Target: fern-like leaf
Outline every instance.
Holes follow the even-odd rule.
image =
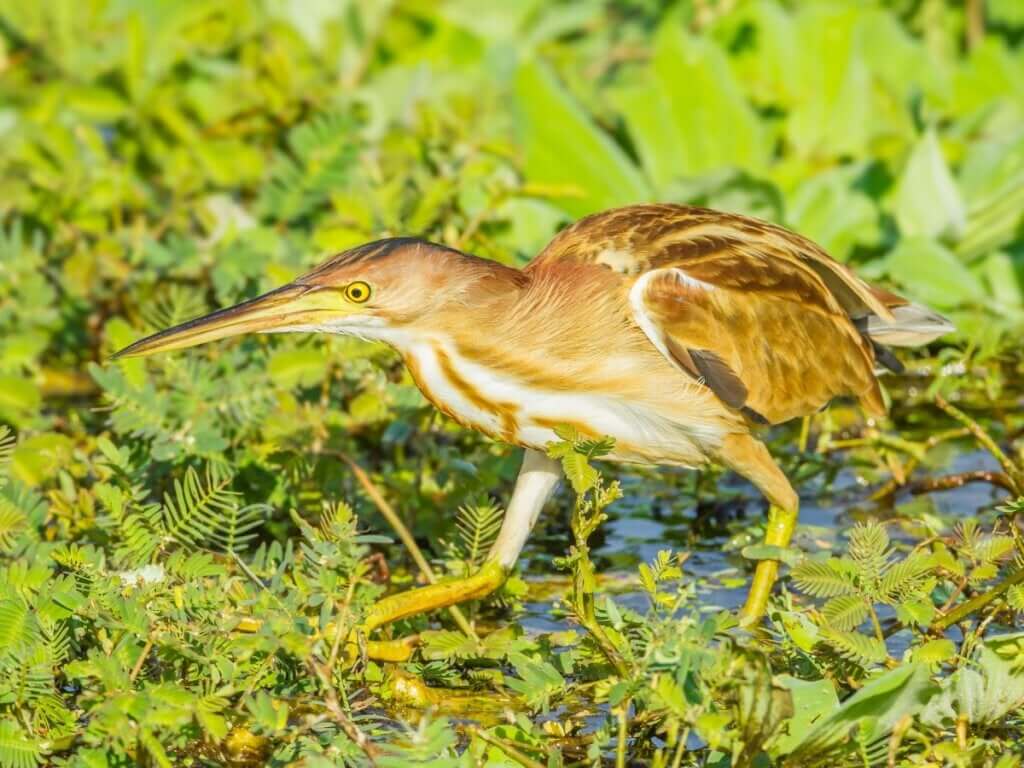
[[[0,550],[10,550],[20,535],[28,526],[27,516],[7,498],[0,497]]]
[[[835,649],[843,658],[863,664],[879,663],[885,660],[888,655],[886,647],[879,639],[851,631],[843,631],[827,628],[822,631],[821,638]]]
[[[831,599],[822,607],[822,612],[827,622],[827,627],[841,631],[849,631],[859,626],[868,617],[869,609],[867,604],[861,596],[855,595],[842,595]]]
[[[884,527],[879,523],[873,521],[855,525],[850,534],[849,556],[857,566],[862,579],[869,580],[877,577],[882,571],[888,559],[890,539]]]
[[[5,719],[0,721],[0,768],[33,768],[42,761],[42,750],[37,741],[26,735],[14,721]]]
[[[316,538],[321,541],[335,543],[350,540],[355,532],[355,516],[351,506],[344,502],[323,503],[319,524],[319,530]]]
[[[1014,549],[1014,541],[1012,537],[1004,535],[993,535],[983,539],[978,543],[974,549],[974,553],[977,559],[982,562],[996,564],[1005,560]]]
[[[914,554],[907,558],[893,564],[887,568],[878,583],[878,600],[890,604],[905,601],[914,597],[920,597],[925,591],[930,591],[927,587],[932,581],[930,558],[920,554]]]
[[[1013,585],[1007,592],[1006,598],[1008,603],[1013,610],[1019,612],[1024,611],[1024,585]]]
[[[229,506],[215,521],[209,536],[209,542],[212,546],[229,554],[244,552],[257,536],[256,532],[263,524],[271,508],[265,504],[254,504],[243,507]]]
[[[16,440],[14,435],[8,427],[4,425],[0,425],[0,488],[7,483],[7,474],[6,469],[12,457]]]
[[[289,154],[280,153],[273,164],[268,182],[264,184],[258,207],[261,214],[283,222],[295,220],[304,216],[326,201],[331,192],[344,186],[350,169],[358,156],[358,146],[354,121],[347,116],[339,114],[328,114],[318,116],[290,131],[288,136]]]
[[[833,560],[821,561],[805,560],[794,567],[791,573],[794,582],[801,591],[815,597],[828,598],[854,594],[855,589],[849,578],[836,567]]]
[[[203,480],[194,468],[189,467],[183,480],[176,480],[174,484],[174,495],[165,495],[162,511],[162,522],[163,532],[166,537],[185,545],[198,546],[210,540],[225,518],[236,514],[236,498],[238,494],[230,490],[231,475],[217,465],[209,464]]]
[[[0,651],[17,651],[35,642],[39,636],[39,627],[34,614],[21,598],[0,600]]]
[[[459,508],[456,524],[467,563],[474,567],[480,565],[483,561],[497,537],[503,521],[503,510],[487,501]]]

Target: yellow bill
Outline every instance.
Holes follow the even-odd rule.
[[[212,341],[245,334],[290,331],[318,330],[348,314],[345,303],[334,290],[297,283],[292,283],[242,303],[181,324],[142,339],[117,352],[112,359],[146,356],[161,352],[188,348]]]

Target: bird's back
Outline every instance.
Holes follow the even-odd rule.
[[[625,280],[631,319],[663,355],[692,378],[711,388],[722,401],[754,420],[777,422],[815,411],[836,396],[854,395],[870,410],[880,412],[884,406],[874,371],[879,361],[894,366],[895,358],[878,343],[922,343],[952,329],[946,320],[889,292],[871,287],[808,239],[768,222],[704,208],[676,205],[638,205],[599,213],[579,221],[560,233],[524,271],[541,276],[562,265],[602,267]]]

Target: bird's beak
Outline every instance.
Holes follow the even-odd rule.
[[[167,329],[142,339],[117,352],[112,359],[147,356],[155,353],[186,348],[216,340],[251,333],[268,333],[277,331],[313,329],[313,327],[347,314],[345,304],[335,291],[297,283],[292,283],[250,300]]]

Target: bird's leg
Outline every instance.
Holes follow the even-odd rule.
[[[724,463],[747,478],[757,486],[770,502],[769,516],[764,541],[765,545],[783,548],[789,546],[797,521],[799,500],[788,480],[773,459],[765,446],[749,435],[734,434],[726,437],[719,455]],[[778,574],[779,564],[778,560],[761,560],[757,564],[747,599],[740,613],[741,624],[748,625],[757,622],[765,614],[769,598]]]
[[[373,606],[360,628],[366,635],[381,626],[414,615],[485,597],[499,588],[514,565],[543,506],[555,488],[561,476],[561,464],[538,451],[527,449],[500,532],[486,560],[478,571],[466,577],[446,580],[384,598]],[[415,637],[391,641],[368,641],[366,647],[369,658],[386,661],[404,661],[411,655],[415,642]]]
[[[760,560],[756,567],[746,601],[740,613],[741,624],[750,624],[759,620],[766,611],[769,598],[778,574],[779,560]],[[798,513],[796,509],[789,510],[773,505],[770,508],[764,543],[769,546],[784,548],[789,545],[797,521]]]

